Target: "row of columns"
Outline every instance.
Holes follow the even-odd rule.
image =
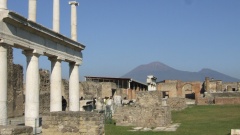
[[[33,50],[27,50],[22,52],[26,57],[27,61],[26,72],[26,81],[25,104],[25,125],[27,126],[38,127],[39,121],[38,123],[39,117],[39,84],[40,80],[39,75],[39,56],[42,54]],[[62,103],[61,82],[62,78],[61,73],[61,65],[62,59],[56,56],[57,57],[48,57],[51,62],[51,75],[50,98],[50,112],[58,111],[62,111]],[[3,43],[0,38],[0,59],[1,63],[0,68],[0,102],[0,125],[7,125],[7,64],[7,44]],[[69,111],[79,111],[79,65],[81,64],[74,62],[70,62],[69,65]],[[75,1],[68,2],[71,6],[71,38],[75,41],[77,41],[77,14],[76,7],[79,4]],[[59,0],[53,0],[53,30],[59,33]],[[36,18],[37,0],[29,0],[29,9],[28,13],[29,15],[28,19],[31,21],[36,22]],[[0,0],[0,11],[7,10],[7,0]]]
[[[35,122],[39,117],[39,84],[40,80],[39,75],[39,57],[41,54],[31,50],[23,51],[23,53],[26,57],[27,61],[26,72],[26,80],[25,103],[25,126],[31,126],[35,127]],[[56,57],[52,57],[48,59],[51,61],[51,74],[50,97],[50,112],[58,111],[62,111],[62,103],[61,82],[62,78],[61,73],[61,62],[62,60]],[[1,42],[0,47],[0,59],[1,63],[0,70],[1,77],[0,78],[0,116],[0,125],[7,125],[7,77],[8,79],[7,72],[8,74],[7,67],[7,45]],[[69,111],[79,111],[79,64],[74,62],[70,62],[69,65]]]

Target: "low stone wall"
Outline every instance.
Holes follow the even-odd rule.
[[[32,127],[24,126],[0,126],[0,135],[32,135],[33,129]]]
[[[162,106],[162,103],[161,92],[155,91],[150,92],[148,91],[141,91],[136,93],[137,97],[136,102],[132,106],[128,106],[120,107],[116,108],[115,112],[112,119],[116,120],[116,125],[126,126],[130,126],[149,127],[149,128],[156,127],[165,126],[170,124],[171,122],[171,111],[169,106]]]
[[[209,99],[207,98],[200,97],[196,100],[196,104],[199,105],[209,105]]]
[[[215,104],[219,105],[232,104],[240,104],[240,97],[216,97],[215,100]]]
[[[99,113],[95,112],[50,112],[52,113],[47,113],[43,114],[43,120],[42,131],[43,135],[60,135],[64,134],[71,135],[103,135],[105,134],[104,127],[104,114]]]
[[[120,107],[116,109],[114,116],[113,114],[113,119],[116,120],[116,125],[119,126],[128,126],[147,127],[151,128],[154,127],[159,127],[169,125],[171,122],[171,114],[170,107],[166,106],[167,107],[146,108],[132,107],[128,107],[128,106],[126,107]]]
[[[181,98],[175,97],[177,98],[168,98],[167,100],[167,104],[171,109],[172,110],[179,111],[185,109],[187,107],[186,103],[186,99],[185,98]]]

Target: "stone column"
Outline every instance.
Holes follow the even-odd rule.
[[[28,16],[29,14],[28,19],[34,22],[36,22],[36,8],[37,0],[29,0],[29,3]]]
[[[69,63],[70,70],[69,73],[69,111],[79,111],[79,73],[78,68],[79,70],[79,64],[75,63]]]
[[[7,125],[7,77],[8,79],[7,71],[8,67],[7,69],[7,46],[3,44],[0,44],[0,63],[1,61],[0,68],[0,76],[1,74],[0,81],[0,125]]]
[[[54,31],[59,33],[60,29],[60,8],[59,10],[60,5],[59,0],[53,0],[53,29]]]
[[[7,0],[0,0],[0,11],[5,10],[7,10]]]
[[[222,91],[222,81],[217,81],[216,84],[216,91]]]
[[[240,91],[240,82],[237,82],[237,91]]]
[[[76,41],[77,41],[77,11],[76,6],[80,5],[79,4],[78,2],[74,1],[70,1],[69,3],[71,6],[71,38]]]
[[[26,75],[26,81],[25,100],[25,125],[28,126],[35,127],[39,127],[39,82],[40,84],[39,75],[39,62],[38,64],[40,54],[39,54],[34,51],[28,50],[30,51],[23,51],[23,53],[26,57],[27,58]]]
[[[62,86],[61,81],[62,81],[61,70],[61,59],[59,59],[56,57],[52,57],[48,59],[51,61],[51,76],[50,93],[50,112],[58,111],[62,111],[62,99],[61,84]]]
[[[209,77],[205,77],[205,92],[210,92],[210,85],[209,87],[210,83]]]

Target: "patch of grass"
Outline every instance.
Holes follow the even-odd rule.
[[[207,106],[192,106],[182,111],[177,112],[175,111],[172,112],[172,117],[173,123],[181,123],[180,127],[178,128],[176,132],[147,132],[143,131],[135,132],[127,131],[133,129],[130,127],[124,127],[107,124],[105,126],[105,131],[106,135],[230,135],[230,130],[233,129],[240,129],[240,105],[211,105]]]

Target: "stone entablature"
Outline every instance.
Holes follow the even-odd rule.
[[[12,12],[8,10],[4,11],[0,11],[0,41],[9,45],[26,50],[34,50],[34,52],[51,57],[57,57],[60,59],[71,62],[75,62],[81,64],[82,62],[82,55],[81,51],[85,48],[85,46],[60,34],[40,25],[21,16],[14,12]]]
[[[95,112],[53,112],[44,114],[43,115],[42,135],[60,135],[64,134],[73,135],[103,135],[105,134],[104,127],[104,114]]]

